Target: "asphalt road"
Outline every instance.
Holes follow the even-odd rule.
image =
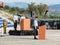
[[[12,36],[8,35],[8,34],[2,37],[0,37],[0,45],[60,45],[60,30],[47,30],[46,33],[46,40],[35,40],[34,41],[33,36]],[[38,36],[37,37],[38,39]]]

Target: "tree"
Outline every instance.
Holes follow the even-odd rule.
[[[39,17],[44,17],[47,12],[48,6],[48,5],[40,3],[39,5],[35,5],[35,3],[30,3],[32,4],[28,4],[28,10],[29,14],[31,11],[35,12],[35,14]]]
[[[9,9],[11,10],[9,11],[15,11],[15,7],[13,7]]]
[[[38,8],[40,16],[45,16],[45,12],[46,12],[48,6],[45,4],[41,4],[37,6],[39,7]]]
[[[9,6],[5,5],[4,8],[5,9],[9,9]]]
[[[35,3],[30,3],[32,4],[28,4],[28,11],[30,14],[30,12],[35,10]]]
[[[18,12],[20,11],[20,8],[18,7],[14,7],[15,11]]]

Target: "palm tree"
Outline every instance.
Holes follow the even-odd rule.
[[[28,12],[31,16],[32,18],[33,14],[34,10],[35,12],[35,3],[30,3],[32,4],[28,4]]]
[[[45,4],[42,4],[38,5],[38,8],[40,16],[44,17],[45,16],[45,12],[46,12],[48,6]]]
[[[35,3],[30,3],[32,4],[28,4],[28,11],[30,12],[35,10]]]
[[[40,3],[39,5],[35,5],[35,3],[30,3],[32,4],[28,4],[28,12],[34,11],[36,15],[40,18],[45,16],[45,12],[47,11],[48,7],[48,5]]]

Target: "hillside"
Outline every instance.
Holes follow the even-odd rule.
[[[24,2],[8,2],[10,3],[6,2],[5,1],[5,5],[7,5],[11,7],[17,7],[27,9],[28,8],[28,4]],[[60,9],[60,4],[55,4],[53,5],[49,5],[49,8],[53,10],[55,10]]]
[[[5,1],[5,5],[7,5],[11,7],[15,7],[24,8],[24,9],[28,8],[28,4],[23,2],[8,2],[10,3],[6,2]]]
[[[54,4],[56,5],[52,5],[48,6],[51,7],[49,8],[55,10],[53,9],[58,10],[60,9],[60,4]]]

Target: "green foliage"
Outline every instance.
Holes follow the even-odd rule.
[[[46,10],[47,5],[45,4],[34,5],[36,4],[34,3],[30,3],[32,4],[28,4],[28,9],[24,10],[26,9],[15,7],[10,7],[6,5],[4,8],[4,10],[6,10],[8,12],[12,14],[19,13],[17,12],[22,13],[26,13],[30,14],[31,11],[35,12],[35,16],[36,15],[40,18],[42,18],[44,13]]]
[[[13,7],[9,9],[11,10],[9,11],[15,11],[15,8]]]
[[[36,15],[40,18],[43,18],[44,16],[45,11],[46,12],[48,5],[44,4],[35,5],[35,3],[30,3],[32,4],[28,4],[28,12],[33,11],[34,11]]]
[[[9,13],[15,15],[13,14],[21,13],[30,14],[32,10],[37,17],[38,15],[38,18],[45,18],[43,19],[48,18],[46,19],[51,18],[53,18],[51,19],[56,18],[60,18],[60,16],[56,16],[57,15],[59,15],[55,12],[51,14],[54,14],[55,16],[52,16],[50,13],[48,17],[48,15],[45,15],[46,10],[48,9],[48,5],[40,3],[39,5],[35,5],[35,3],[30,3],[29,5],[28,3],[28,8],[26,9],[15,7],[11,7],[7,6],[7,5],[3,8],[0,7],[0,9],[1,9]]]
[[[5,5],[4,9],[9,9],[10,7],[6,5]]]
[[[35,9],[35,3],[30,3],[32,4],[28,4],[28,10],[31,11],[31,10],[34,11]]]
[[[25,12],[26,10],[22,8],[14,7],[10,7],[6,5],[3,9],[5,9],[3,10],[9,13],[14,15],[15,14]],[[0,7],[0,9],[1,9],[1,8]]]

